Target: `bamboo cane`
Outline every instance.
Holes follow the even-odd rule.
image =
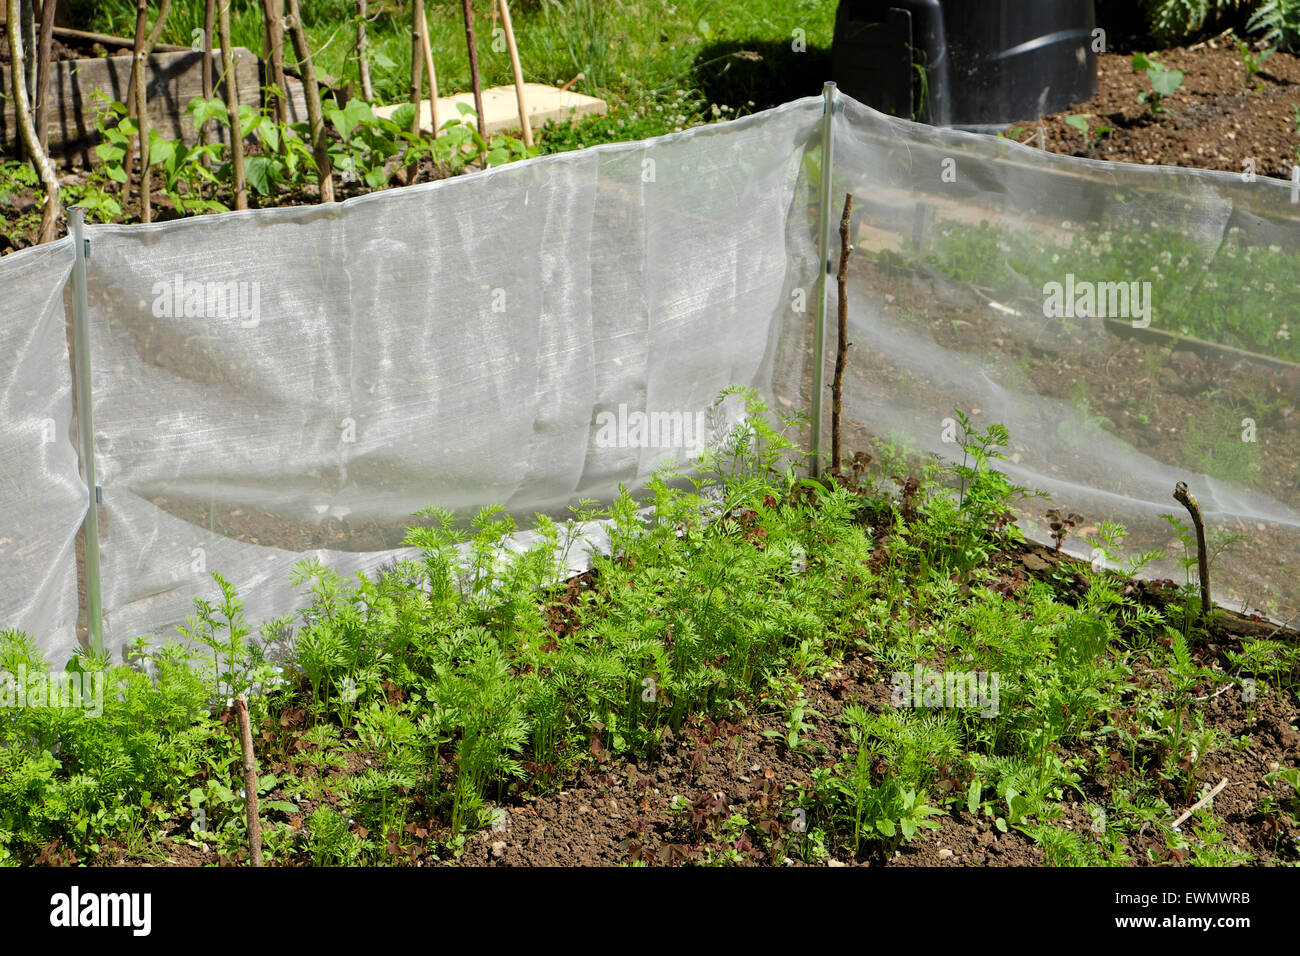
[[[7,0],[7,23],[16,118],[24,147],[44,186],[46,194],[39,241],[43,243],[54,239],[60,209],[59,198],[59,184],[48,158],[40,146],[24,79],[25,53],[22,42],[19,0]]]
[[[148,111],[148,61],[163,31],[170,9],[172,0],[162,0],[158,17],[152,30],[145,32],[148,17],[147,0],[137,0],[137,18],[134,41],[132,69],[128,86],[128,115],[133,115],[137,124],[137,137],[135,145],[129,143],[124,165],[129,169],[137,152],[140,160],[140,217],[142,222],[150,222],[152,217],[151,178],[149,167],[149,139],[150,131]]]
[[[288,24],[293,43],[306,98],[314,154],[320,178],[320,198],[322,202],[334,202],[334,195],[332,176],[332,165],[330,160],[318,85],[307,39],[302,23],[298,0],[288,0],[289,8]]]
[[[368,44],[367,33],[367,21],[368,15],[367,0],[357,0],[356,54],[362,98],[368,102],[373,102],[374,96],[367,53]]]
[[[162,0],[158,17],[146,40],[145,53],[150,56],[158,43],[165,27],[173,0]]]
[[[526,147],[533,147],[533,138],[526,103],[522,72],[516,41],[509,12],[507,0],[499,0],[499,6],[513,73],[523,141]]]
[[[412,32],[411,49],[411,67],[409,93],[409,102],[412,108],[412,114],[408,129],[413,139],[418,134],[420,127],[420,106],[423,68],[422,47],[420,39],[420,20],[418,16],[422,5],[420,0],[413,0],[411,28]],[[419,170],[417,153],[413,150],[407,150],[408,160],[405,171],[405,183],[410,186],[416,182]]]
[[[274,76],[269,67],[271,54],[271,40],[270,33],[271,25],[270,4],[271,0],[262,0],[263,17],[262,32],[262,52],[259,62],[259,67],[266,66],[267,72],[265,78],[267,82],[259,84],[259,101],[261,109],[268,110],[271,105],[269,87],[274,85]],[[259,68],[259,81],[263,80],[263,76]]]
[[[233,173],[232,178],[236,210],[247,210],[247,192],[241,119],[239,113],[238,92],[230,30],[229,0],[221,0],[218,19],[223,65],[223,85],[230,127],[231,164]]]
[[[432,55],[431,42],[428,26],[427,13],[421,0],[422,50],[428,82],[430,98],[430,125],[434,137],[438,137],[438,117],[437,110],[438,88],[436,72]]]

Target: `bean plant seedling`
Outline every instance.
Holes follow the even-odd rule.
[[[1134,72],[1145,72],[1151,89],[1139,92],[1137,99],[1138,103],[1147,105],[1149,113],[1154,116],[1169,111],[1163,104],[1165,98],[1177,92],[1184,80],[1184,72],[1169,68],[1149,54],[1138,52],[1132,58],[1131,67]]]
[[[1088,116],[1080,114],[1073,114],[1065,117],[1064,122],[1074,128],[1079,130],[1083,137],[1084,151],[1084,156],[1091,156],[1099,138],[1111,132],[1111,127],[1101,124],[1094,128],[1091,126]]]
[[[1252,45],[1245,40],[1237,39],[1237,46],[1242,60],[1244,71],[1243,85],[1248,89],[1252,88],[1256,77],[1260,72],[1264,61],[1274,53],[1275,49],[1267,49],[1259,53],[1254,52]],[[1263,88],[1261,84],[1256,88]]]

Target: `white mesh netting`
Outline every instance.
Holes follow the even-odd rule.
[[[811,97],[749,118],[645,142],[600,147],[332,205],[263,210],[143,226],[92,226],[88,277],[106,644],[116,652],[140,634],[170,637],[218,570],[235,584],[253,624],[300,606],[288,569],[313,554],[345,574],[391,561],[414,511],[435,503],[464,514],[499,503],[521,518],[639,486],[665,458],[686,459],[729,424],[713,403],[727,385],[752,385],[783,413],[809,410],[823,100]],[[1052,156],[1003,141],[896,121],[843,98],[834,120],[834,203],[854,192],[856,249],[850,272],[849,445],[883,456],[888,442],[950,457],[954,406],[980,424],[1006,423],[1014,443],[1006,469],[1020,483],[1049,491],[1060,509],[1127,525],[1130,551],[1169,546],[1174,481],[1189,481],[1214,527],[1245,535],[1216,565],[1217,596],[1285,615],[1300,605],[1288,568],[1300,551],[1295,441],[1300,438],[1300,359],[1289,328],[1299,220],[1286,184],[1195,171],[1118,166]],[[86,506],[73,433],[63,293],[73,253],[68,241],[0,261],[9,422],[0,455],[8,480],[0,566],[9,572],[0,623],[33,632],[53,663],[76,648],[78,568],[72,544]],[[1052,281],[1073,304],[1090,283],[1140,283],[1122,315],[1044,314]],[[1043,539],[1042,503],[1025,511],[1022,525]],[[833,290],[826,365],[834,354]],[[1077,534],[1065,546],[1088,556]]]
[[[87,509],[87,489],[79,473],[76,435],[73,428],[73,401],[64,294],[74,257],[71,239],[8,255],[0,263],[0,357],[0,414],[5,425],[0,433],[0,571],[4,582],[0,592],[0,627],[18,629],[40,638],[47,647],[55,641],[69,647],[75,639],[78,610],[76,536]]]
[[[1205,513],[1211,546],[1227,543],[1210,574],[1216,597],[1226,605],[1291,618],[1300,607],[1300,586],[1291,570],[1300,556],[1300,413],[1300,358],[1294,278],[1300,271],[1300,206],[1290,184],[1208,171],[1106,163],[1059,156],[999,139],[940,130],[895,120],[846,99],[834,129],[835,194],[855,193],[859,231],[850,287],[850,340],[856,343],[845,388],[846,413],[872,437],[894,434],[914,448],[953,458],[951,411],[960,407],[981,427],[996,421],[1009,427],[1013,444],[1003,468],[1014,481],[1053,496],[1023,512],[1019,524],[1041,541],[1050,540],[1044,511],[1054,505],[1084,517],[1065,549],[1090,559],[1099,521],[1120,522],[1129,531],[1125,552],[1167,551],[1146,573],[1187,580],[1176,560],[1186,553],[1163,513],[1191,526],[1186,511],[1171,498],[1177,480],[1187,481]]]

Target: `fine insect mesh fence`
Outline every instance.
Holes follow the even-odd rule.
[[[807,414],[812,404],[825,100],[813,97],[744,119],[643,142],[605,146],[327,206],[272,209],[141,226],[91,226],[87,279],[105,643],[117,656],[136,636],[173,637],[197,596],[215,597],[212,570],[234,583],[252,626],[302,605],[291,567],[313,555],[344,574],[371,571],[397,557],[414,511],[436,504],[464,516],[498,503],[521,519],[639,487],[666,460],[686,461],[724,434],[741,412],[717,395],[732,384],[754,387],[778,413]],[[1179,479],[1193,486],[1214,532],[1238,536],[1215,564],[1216,595],[1284,617],[1300,607],[1297,524],[1300,355],[1290,336],[1298,211],[1285,184],[1196,171],[1118,166],[1054,156],[990,138],[914,125],[836,96],[832,127],[832,216],[848,191],[856,196],[849,292],[851,353],[845,391],[846,447],[902,463],[909,450],[960,459],[953,410],[1010,428],[1009,475],[1054,497],[1023,509],[1021,526],[1043,541],[1048,506],[1083,516],[1065,548],[1092,559],[1106,521],[1124,523],[1129,537],[1108,547],[1113,560],[1159,547],[1171,554],[1146,572],[1182,579],[1181,546],[1163,513],[1186,521],[1170,494]],[[79,467],[64,292],[75,248],[67,241],[0,261],[4,397],[10,413],[0,456],[6,478],[0,570],[7,571],[0,623],[30,632],[54,664],[86,640],[75,628],[86,579],[74,548],[88,497]],[[832,319],[823,360],[828,383],[836,344]]]
[[[819,105],[805,102],[735,125],[502,167],[479,177],[378,193],[348,203],[183,220],[155,227],[93,227],[87,275],[101,519],[105,643],[114,647],[183,622],[195,595],[214,595],[210,571],[222,572],[244,598],[249,623],[285,613],[303,598],[289,583],[292,566],[310,553],[341,572],[368,571],[396,557],[413,512],[436,504],[469,518],[479,507],[501,504],[522,520],[537,512],[562,515],[582,498],[609,500],[622,484],[636,488],[667,458],[687,461],[726,426],[731,407],[713,408],[720,391],[735,383],[763,388],[774,326],[787,288],[785,226]]]
[[[0,628],[15,628],[43,641],[69,645],[74,639],[78,616],[77,532],[87,509],[87,489],[79,473],[64,293],[74,259],[72,239],[67,239],[7,256],[0,263],[0,409],[4,425],[0,432],[0,577]]]
[[[1050,544],[1047,508],[1081,516],[1064,548],[1081,557],[1122,567],[1145,552],[1165,551],[1144,573],[1186,583],[1184,543],[1166,514],[1190,530],[1190,516],[1171,496],[1178,480],[1187,481],[1203,509],[1214,562],[1210,578],[1217,601],[1290,619],[1300,607],[1300,489],[1300,344],[1295,277],[1300,271],[1300,197],[1289,183],[1206,171],[1121,165],[1058,156],[996,138],[967,135],[899,122],[846,99],[834,126],[835,194],[859,198],[857,249],[851,262],[849,339],[855,343],[845,387],[846,414],[859,429],[857,440],[959,458],[952,410],[962,409],[980,429],[994,422],[1007,425],[1013,442],[1001,467],[1016,483],[1049,492],[1052,502],[1034,502],[1019,515],[1022,529]],[[1123,524],[1128,538],[1106,545],[1104,521]]]

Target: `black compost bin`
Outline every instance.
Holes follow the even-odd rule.
[[[942,126],[991,128],[1057,111],[1090,98],[1096,92],[1096,61],[1092,35],[1095,19],[1094,0],[841,0],[837,14],[832,56],[832,76],[843,92],[881,111]]]

